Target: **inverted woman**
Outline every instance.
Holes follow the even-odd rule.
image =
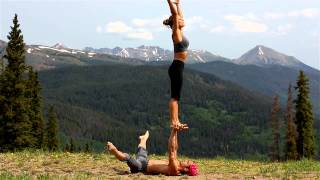
[[[172,31],[172,38],[174,49],[174,59],[168,71],[171,83],[171,98],[169,102],[169,107],[171,127],[182,130],[188,129],[188,125],[181,123],[178,116],[179,112],[179,106],[178,108],[183,82],[183,74],[185,62],[187,61],[188,55],[187,50],[189,45],[189,41],[187,39],[184,35],[182,30],[185,26],[185,21],[184,23],[183,14],[180,5],[180,0],[177,0],[174,2],[170,0],[167,0],[171,12],[171,16],[167,19],[163,21],[163,24],[169,27]]]

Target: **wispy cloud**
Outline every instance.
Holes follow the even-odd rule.
[[[136,27],[139,25],[135,23],[135,27],[132,27],[128,25],[124,22],[120,21],[113,21],[115,22],[110,22],[106,24],[104,30],[99,24],[96,28],[96,31],[99,33],[112,33],[124,35],[126,39],[130,39],[147,40],[153,40],[153,33],[146,29],[140,27]]]
[[[294,26],[291,24],[282,24],[284,25],[280,25],[276,27],[274,31],[271,32],[271,34],[278,35],[282,35],[280,36],[285,35],[286,35],[290,32],[291,32]]]
[[[123,22],[119,21],[115,21],[117,22],[109,22],[106,26],[106,32],[113,33],[125,33],[129,32],[133,30],[134,29],[130,27]]]
[[[235,15],[227,15],[223,18],[226,20],[232,23],[233,27],[234,30],[238,32],[245,32],[260,33],[265,32],[268,30],[268,26],[265,24],[261,22],[250,20],[250,19],[243,16]]]
[[[304,18],[315,18],[320,17],[320,10],[316,8],[307,8],[305,9],[297,10],[285,12],[268,12],[264,13],[264,18],[269,19],[276,19],[293,18],[301,17]]]
[[[225,31],[226,30],[225,26],[221,25],[217,25],[219,26],[215,26],[210,29],[210,32],[215,33],[220,33]]]

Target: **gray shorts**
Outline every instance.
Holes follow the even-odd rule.
[[[130,168],[131,173],[137,173],[139,172],[146,173],[147,169],[148,162],[147,155],[148,157],[148,153],[146,149],[141,147],[138,147],[138,148],[135,160],[133,157],[132,157],[128,155],[126,157],[124,160]]]

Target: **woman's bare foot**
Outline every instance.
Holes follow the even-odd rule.
[[[141,136],[139,136],[139,139],[142,140],[147,141],[147,140],[149,137],[149,131],[147,130],[145,134]]]
[[[118,150],[117,149],[111,142],[107,142],[106,147],[107,145],[107,147],[110,152]]]

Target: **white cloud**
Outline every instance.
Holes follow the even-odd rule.
[[[286,17],[287,15],[284,13],[270,12],[265,12],[267,13],[263,13],[265,14],[263,15],[265,19],[281,19]]]
[[[201,16],[193,16],[189,18],[186,18],[185,20],[187,24],[200,24],[204,22],[204,18]]]
[[[138,18],[136,18],[132,20],[132,24],[137,27],[152,28],[157,28],[161,26],[162,28],[162,21],[166,18],[153,18],[147,19],[149,18],[144,19]]]
[[[216,26],[210,29],[210,32],[214,33],[218,33],[223,32],[227,29],[223,26],[221,25],[217,26]]]
[[[139,39],[148,40],[152,40],[153,38],[153,34],[151,32],[144,30],[139,30],[137,31],[133,31],[128,33],[127,36],[128,38],[133,39]]]
[[[113,33],[124,33],[128,32],[132,30],[132,28],[128,26],[124,23],[120,21],[115,21],[117,22],[111,22],[106,25],[106,32]]]
[[[283,24],[285,25],[281,25],[277,26],[276,30],[273,32],[272,33],[272,34],[279,35],[287,35],[291,30],[292,32],[292,30],[294,26],[291,24]]]
[[[125,22],[119,21],[110,22],[106,24],[104,32],[109,33],[114,33],[123,34],[126,38],[133,39],[148,40],[152,40],[153,38],[153,34],[149,30],[137,27],[138,26],[143,26],[145,25],[145,21],[139,20],[134,20],[133,23],[136,27],[132,27],[126,24]],[[99,25],[96,29],[97,32],[103,32],[103,28]]]
[[[267,12],[264,14],[264,18],[269,19],[276,19],[293,18],[301,17],[306,18],[313,18],[320,17],[320,10],[315,8],[307,8],[305,9],[297,10],[285,12]]]
[[[238,32],[248,32],[259,33],[266,32],[268,28],[269,27],[265,24],[257,21],[249,20],[247,17],[235,15],[228,15],[224,17],[224,18],[232,23],[234,27],[234,30]]]
[[[293,11],[288,12],[288,17],[298,17],[313,18],[319,16],[319,10],[315,9],[314,9],[308,8],[310,9],[305,9],[301,10]]]
[[[305,17],[309,18],[318,17],[320,16],[320,11],[318,9],[308,8],[310,9],[305,9],[301,11],[301,14]]]

